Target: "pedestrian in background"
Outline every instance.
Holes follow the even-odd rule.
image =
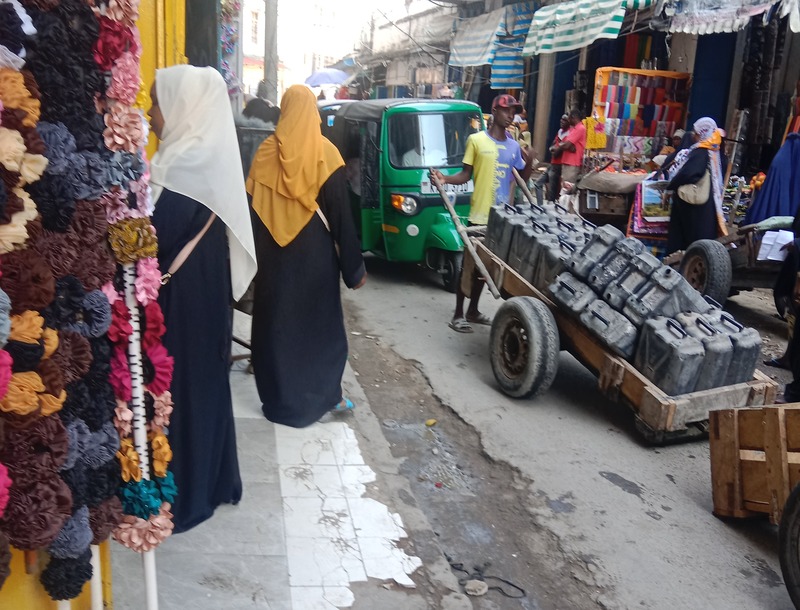
[[[459,185],[474,179],[474,191],[471,198],[469,225],[486,225],[491,207],[512,204],[514,178],[512,168],[520,171],[522,179],[527,182],[531,174],[534,155],[527,148],[523,151],[518,142],[506,133],[516,113],[521,112],[522,107],[513,96],[505,94],[496,97],[492,104],[492,123],[489,129],[470,135],[467,140],[461,171],[453,175],[445,175],[439,170],[433,170],[433,175],[440,183]],[[464,309],[465,295],[460,288],[460,280],[456,292],[456,308],[449,326],[455,331],[465,333],[473,332],[472,324],[491,325],[491,319],[479,311],[479,301],[483,285],[474,275],[470,297],[470,303],[465,316]]]
[[[309,426],[330,410],[348,410],[353,403],[342,396],[341,382],[348,351],[340,294],[340,278],[352,289],[360,288],[366,282],[366,273],[350,207],[343,160],[336,147],[322,135],[315,96],[307,86],[296,85],[289,88],[282,98],[281,117],[274,134],[265,140],[256,153],[247,182],[247,190],[251,197],[252,219],[258,260],[261,264],[255,282],[251,343],[252,363],[263,413],[270,421],[298,428]]]
[[[569,112],[568,119],[570,127],[563,141],[554,147],[556,152],[561,152],[561,179],[562,183],[576,184],[581,172],[584,152],[586,145],[586,128],[582,121],[584,116],[579,109],[574,108]]]
[[[564,141],[570,127],[569,118],[568,114],[563,114],[560,120],[560,127],[556,135],[550,148],[551,158],[550,166],[534,184],[538,203],[543,204],[543,190],[546,184],[547,190],[546,194],[548,201],[556,201],[559,195],[561,179],[562,158],[563,152],[558,147],[560,143]]]
[[[183,65],[157,70],[149,113],[153,133],[160,139],[159,149],[151,161],[151,182],[155,209],[152,220],[158,234],[160,268],[173,275],[158,294],[167,329],[162,342],[174,359],[174,373],[171,388],[174,406],[168,433],[173,453],[172,469],[179,492],[172,509],[176,532],[183,532],[210,518],[219,503],[238,503],[243,492],[239,471],[229,377],[232,331],[232,299],[240,299],[256,272],[256,257],[232,113],[225,82],[217,70]]]

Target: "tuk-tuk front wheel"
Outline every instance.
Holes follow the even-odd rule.
[[[463,263],[463,252],[457,252],[449,251],[444,253],[444,257],[442,263],[442,269],[441,273],[444,288],[449,292],[455,293],[457,288],[460,277],[460,273]]]

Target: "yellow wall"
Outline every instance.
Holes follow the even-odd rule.
[[[186,63],[185,48],[185,0],[141,0],[139,26],[142,43],[141,69],[143,85],[136,104],[146,111],[150,106],[149,90],[157,68]],[[39,556],[39,565],[28,574],[26,570],[24,553],[12,549],[11,575],[0,590],[0,609],[55,610],[57,604],[49,598],[39,582],[40,571],[47,561],[45,553]],[[102,567],[104,575],[104,600],[106,609],[114,608],[111,589],[111,568],[109,542],[101,546]],[[90,608],[89,584],[87,583],[81,596],[71,602],[71,610],[86,610]],[[151,157],[156,148],[155,138],[151,138],[147,154]]]

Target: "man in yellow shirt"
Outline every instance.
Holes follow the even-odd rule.
[[[471,199],[469,221],[470,225],[485,225],[488,221],[489,211],[492,206],[513,205],[514,181],[512,168],[517,169],[526,183],[530,177],[534,156],[528,148],[523,149],[506,131],[513,121],[515,114],[521,112],[522,107],[513,96],[505,94],[495,97],[492,106],[493,121],[488,130],[473,134],[468,138],[460,172],[453,175],[444,175],[438,170],[434,170],[435,177],[445,184],[464,184],[473,178],[475,187]],[[471,324],[490,325],[492,320],[478,310],[478,304],[483,285],[475,275],[473,279],[469,305],[465,316],[463,308],[466,296],[460,291],[460,282],[456,294],[456,309],[449,325],[454,331],[468,333],[473,331]]]

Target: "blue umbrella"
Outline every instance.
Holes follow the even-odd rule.
[[[331,68],[324,68],[315,72],[305,80],[305,84],[314,87],[325,85],[337,85],[342,83],[350,77],[345,71]]]

